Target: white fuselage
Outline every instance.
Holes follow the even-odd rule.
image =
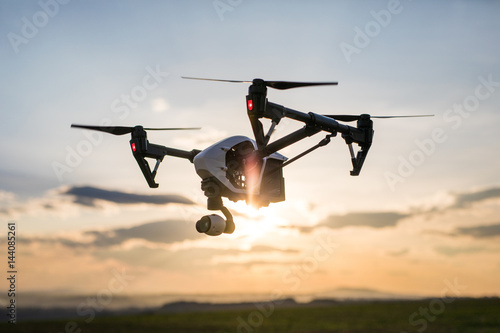
[[[288,158],[278,153],[274,153],[261,159],[257,160],[257,147],[255,141],[245,136],[232,136],[216,143],[205,149],[196,156],[193,161],[197,174],[203,179],[214,177],[225,187],[232,192],[236,194],[260,195],[261,184],[265,168],[269,159],[285,162]]]

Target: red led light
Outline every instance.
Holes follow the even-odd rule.
[[[131,143],[131,146],[134,153],[136,151],[136,147],[135,143]]]
[[[251,111],[253,110],[253,100],[249,99],[247,102],[248,110]]]

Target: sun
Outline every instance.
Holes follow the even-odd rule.
[[[267,238],[281,226],[286,224],[284,218],[279,215],[279,208],[270,206],[268,207],[263,207],[258,209],[241,201],[231,204],[231,209],[234,213],[234,217],[239,237],[243,236],[251,241],[260,240]]]
[[[253,206],[248,204],[244,201],[237,201],[239,202],[231,203],[230,205],[232,209],[235,213],[237,215],[241,215],[247,218],[256,218],[262,215],[262,212],[257,208]]]

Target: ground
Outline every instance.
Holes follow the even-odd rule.
[[[500,332],[500,298],[483,298],[481,299],[448,299],[448,303],[440,299],[430,299],[414,301],[327,302],[290,308],[282,308],[273,303],[255,304],[247,310],[195,312],[181,313],[160,313],[153,311],[137,315],[121,316],[110,316],[94,318],[76,318],[72,320],[44,321],[30,321],[18,323],[14,325],[5,323],[0,324],[0,331],[25,332],[79,333],[84,332],[229,332],[344,332],[420,332],[475,333]]]

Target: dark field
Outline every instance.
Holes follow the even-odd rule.
[[[269,303],[253,304],[247,309],[205,311],[201,312],[161,313],[157,311],[141,314],[97,317],[91,320],[89,317],[70,320],[44,321],[25,321],[14,325],[5,323],[0,324],[0,331],[21,332],[49,332],[53,333],[66,332],[76,333],[81,332],[258,332],[409,332],[500,332],[500,298],[484,298],[482,299],[452,299],[447,303],[440,299],[431,299],[412,301],[331,302],[326,301],[288,307],[283,304]]]

